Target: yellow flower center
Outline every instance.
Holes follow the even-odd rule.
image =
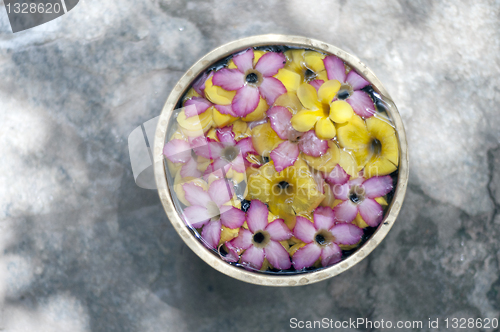
[[[260,230],[253,235],[252,242],[253,245],[258,248],[263,248],[269,243],[270,239],[270,235],[267,231],[263,230]]]
[[[322,229],[315,234],[314,239],[317,245],[326,247],[327,246],[331,244],[334,240],[334,238],[332,234],[326,230]]]

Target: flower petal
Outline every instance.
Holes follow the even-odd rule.
[[[351,70],[347,75],[346,82],[350,84],[354,91],[355,90],[359,90],[365,87],[370,84],[370,83],[358,74],[355,70]]]
[[[364,221],[370,226],[373,227],[377,226],[382,221],[383,215],[383,210],[380,204],[373,199],[369,198],[365,198],[363,202],[359,204],[359,212]]]
[[[296,251],[292,258],[293,265],[296,270],[300,270],[306,267],[312,266],[320,256],[322,252],[321,248],[314,243],[311,243],[301,248]]]
[[[348,200],[348,194],[350,189],[350,185],[349,183],[345,183],[343,184],[337,184],[331,185],[331,188],[335,198],[343,201]]]
[[[194,97],[184,102],[185,112],[186,118],[188,118],[205,112],[208,108],[212,106],[212,103],[205,99],[206,98],[198,97]],[[195,107],[187,107],[190,106],[192,105]]]
[[[225,90],[238,90],[244,86],[244,76],[241,72],[236,69],[231,69],[223,68],[215,73],[212,80],[213,84],[221,87]]]
[[[244,117],[253,112],[257,107],[259,103],[260,97],[259,89],[249,86],[245,86],[238,90],[232,102],[232,108],[235,115],[239,117]]]
[[[312,223],[312,222],[305,218],[297,215],[296,219],[296,223],[293,232],[295,237],[301,240],[306,243],[310,243],[313,242],[314,238],[314,234],[315,234],[317,230],[316,225]]]
[[[207,247],[211,248],[209,249],[214,249],[218,247],[218,244],[220,240],[221,228],[221,222],[219,221],[211,221],[203,227],[201,235],[202,239],[206,242]]]
[[[329,207],[325,206],[323,207],[318,207],[315,211],[313,217],[315,228],[319,230],[320,229],[324,229],[329,230],[334,224],[334,213],[332,209]]]
[[[320,109],[321,106],[318,100],[318,95],[316,90],[312,85],[305,83],[304,82],[297,90],[297,96],[304,107],[305,108],[311,110],[315,110]]]
[[[220,218],[223,225],[229,228],[233,229],[241,227],[245,221],[245,212],[241,210],[236,208],[233,206],[224,205],[220,207]]]
[[[214,140],[208,139],[205,145],[197,145],[199,146],[193,148],[195,152],[196,155],[201,156],[207,159],[212,159],[212,160],[217,158],[220,157],[222,150],[224,147],[221,143],[217,142]]]
[[[334,100],[330,105],[330,111],[329,115],[330,119],[336,123],[344,123],[348,121],[352,118],[354,114],[353,109],[349,103],[343,100]]]
[[[165,144],[163,149],[163,153],[171,162],[176,163],[186,163],[191,157],[191,147],[189,143],[183,140],[179,139],[174,139]]]
[[[290,256],[283,246],[278,242],[271,240],[264,249],[264,253],[270,264],[275,268],[281,270],[285,270],[290,268],[291,266]]]
[[[185,220],[186,224],[195,228],[199,228],[206,224],[210,220],[211,216],[206,208],[201,206],[195,205],[187,207],[183,212],[185,217]]]
[[[374,198],[383,196],[389,193],[393,188],[393,184],[391,176],[381,176],[379,177],[373,177],[365,181],[362,185],[365,190],[365,196],[369,198]]]
[[[273,160],[276,172],[280,172],[284,169],[294,164],[297,159],[299,154],[299,150],[298,145],[289,141],[286,141],[279,144],[270,154],[270,158]]]
[[[236,115],[233,110],[231,104],[227,105],[216,105],[218,104],[214,105],[215,109],[220,113],[225,115],[229,115],[235,117],[236,117]]]
[[[206,207],[209,201],[210,203],[211,199],[209,195],[206,191],[205,191],[199,186],[198,186],[193,183],[186,183],[182,185],[182,187],[185,193],[185,197],[188,202],[192,205],[196,205],[204,207]]]
[[[354,245],[360,241],[363,234],[363,230],[355,225],[347,223],[341,223],[343,224],[338,224],[334,226],[330,229],[331,234],[335,237],[334,242],[338,244],[347,245]]]
[[[272,241],[282,241],[290,239],[293,235],[289,228],[286,225],[283,220],[284,219],[276,219],[270,223],[266,226],[265,230],[269,232]]]
[[[197,178],[201,177],[201,173],[198,169],[198,164],[192,157],[188,162],[183,165],[180,170],[180,175],[183,177],[193,177]]]
[[[208,78],[212,75],[212,71],[209,76],[207,73],[203,73],[193,84],[193,88],[200,96],[204,96],[205,83]]]
[[[345,171],[338,163],[331,172],[327,174],[325,178],[326,182],[332,185],[341,185],[347,183],[350,177]]]
[[[234,263],[238,262],[239,258],[239,256],[237,252],[235,247],[229,242],[225,242],[225,245],[227,253],[228,254],[224,255],[220,254],[220,248],[219,251],[220,257],[224,260],[228,262],[232,262]]]
[[[244,73],[248,70],[253,68],[254,53],[253,49],[249,49],[237,55],[233,56],[232,60],[237,67],[240,72]]]
[[[261,96],[266,100],[269,105],[272,105],[279,96],[287,92],[285,87],[282,82],[277,79],[273,77],[264,77],[262,82],[258,89],[259,89]]]
[[[244,228],[241,228],[237,237],[230,242],[232,246],[233,246],[240,249],[248,249],[252,244],[253,233],[248,230]]]
[[[344,222],[351,222],[356,216],[358,212],[358,206],[348,200],[347,200],[334,207],[335,217],[336,221]]]
[[[236,147],[238,147],[242,155],[245,156],[249,153],[251,153],[258,154],[253,145],[251,136],[246,138],[244,138],[237,142]]]
[[[281,139],[288,140],[288,133],[293,130],[291,123],[292,113],[285,107],[279,106],[275,106],[266,112],[270,120],[270,124],[273,129]]]
[[[294,129],[300,132],[305,132],[311,130],[319,119],[321,118],[318,113],[318,111],[305,110],[301,110],[303,111],[300,111],[292,117],[291,122]]]
[[[224,144],[224,146],[233,146],[237,143],[236,142],[234,138],[234,134],[232,131],[232,127],[228,126],[229,127],[220,128],[216,130],[216,134],[219,141],[223,143],[227,143],[229,144]]]
[[[233,170],[240,173],[244,173],[246,169],[245,164],[245,160],[243,157],[242,153],[240,152],[231,163],[230,163]]]
[[[268,52],[261,57],[258,61],[254,69],[258,71],[265,77],[272,76],[277,74],[279,69],[283,68],[286,61],[285,56],[281,53],[272,52]]]
[[[208,190],[208,193],[212,201],[216,203],[218,207],[229,201],[233,195],[233,189],[231,185],[228,180],[224,179],[220,179],[212,182]]]
[[[330,80],[321,85],[321,86],[318,91],[318,97],[321,102],[325,104],[330,104],[335,97],[341,86],[340,82],[336,80]]]
[[[317,79],[318,80],[314,80],[308,83],[311,85],[318,91],[319,91],[319,88],[323,85],[325,81]]]
[[[344,63],[341,59],[334,55],[330,55],[330,56],[325,57],[324,61],[326,72],[327,70],[327,76],[329,80],[337,80],[341,83],[344,83],[346,80],[346,75]]]
[[[243,264],[251,267],[255,269],[260,270],[262,266],[264,259],[264,250],[260,248],[254,247],[256,246],[252,246],[246,250],[241,257],[241,260]]]
[[[257,231],[265,229],[268,224],[268,216],[269,212],[267,206],[259,200],[252,200],[249,208],[247,211],[247,224],[249,229],[252,233],[256,233]]]
[[[324,117],[317,121],[316,125],[315,130],[317,136],[322,139],[327,140],[334,138],[336,134],[336,129],[332,122],[328,117]]]
[[[314,130],[310,130],[301,137],[299,141],[299,149],[306,154],[315,157],[319,157],[325,153],[328,149],[328,143],[326,140],[322,140],[317,137]]]
[[[323,248],[321,254],[321,262],[324,267],[332,265],[340,261],[342,256],[342,252],[340,248],[337,244],[333,243],[331,243],[331,244]]]
[[[367,118],[372,116],[375,114],[375,110],[374,103],[370,96],[363,91],[354,91],[353,94],[345,101],[351,105],[354,112],[360,116]]]

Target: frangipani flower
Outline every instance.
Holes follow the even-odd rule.
[[[286,141],[279,144],[270,154],[271,159],[274,161],[275,169],[279,172],[295,163],[299,155],[299,150],[310,156],[318,157],[326,153],[328,146],[327,141],[319,139],[312,130],[307,132],[304,134],[294,130],[290,122],[292,115],[287,108],[280,106],[275,106],[268,111],[268,116],[270,120],[270,125],[280,138]]]
[[[297,95],[304,108],[292,117],[291,121],[293,128],[300,132],[305,132],[314,128],[317,136],[321,139],[325,140],[332,139],[336,134],[334,123],[343,123],[349,120],[354,114],[352,108],[344,101],[332,101],[339,90],[341,85],[337,80],[331,80],[322,84],[318,90],[310,84],[302,84],[297,91]]]
[[[284,84],[288,91],[296,91],[300,85],[300,84],[309,82],[318,79],[327,81],[327,77],[323,61],[325,55],[314,51],[299,49],[296,50],[289,50],[284,53],[287,59],[287,62],[284,68],[280,69],[275,77],[281,81]]]
[[[332,187],[336,199],[344,201],[334,208],[336,220],[342,222],[351,223],[359,213],[364,221],[370,226],[375,227],[382,221],[383,215],[383,208],[375,199],[389,193],[393,188],[392,180],[390,176],[384,176],[382,177],[373,177],[367,180],[363,177],[359,177],[351,180],[341,185],[336,185]]]
[[[391,125],[385,121],[376,117],[372,117],[364,120],[357,116],[353,116],[350,122],[337,126],[337,138],[341,146],[351,151],[354,156],[359,167],[364,167],[364,177],[369,178],[373,176],[378,176],[390,174],[396,170],[399,160],[398,143],[395,131]]]
[[[245,221],[245,213],[231,205],[228,204],[233,196],[233,192],[225,179],[212,181],[207,191],[193,183],[186,183],[182,185],[185,193],[185,199],[192,205],[183,210],[186,224],[197,229],[203,227],[201,235],[209,248],[213,249],[217,248],[220,240],[222,225],[229,228],[234,229],[241,227]]]
[[[237,68],[235,69],[223,68],[215,73],[212,80],[213,84],[219,86],[228,91],[237,91],[235,96],[232,101],[232,109],[235,115],[245,117],[257,108],[261,95],[266,101],[271,106],[280,94],[286,93],[286,89],[282,83],[272,76],[277,74],[278,70],[284,67],[286,60],[283,54],[274,52],[265,53],[258,61],[255,66],[253,65],[254,53],[253,48],[248,50],[233,57],[233,61]]]
[[[240,249],[245,250],[241,257],[241,262],[250,267],[259,270],[261,270],[265,257],[273,267],[280,270],[285,270],[291,267],[290,257],[286,249],[278,242],[287,240],[291,238],[292,233],[284,223],[282,219],[276,219],[268,224],[268,216],[269,212],[266,205],[258,200],[252,200],[247,213],[247,221],[248,229],[242,228],[239,233],[238,237],[231,241],[230,244],[235,247]]]
[[[311,267],[320,257],[322,266],[327,267],[340,261],[342,256],[342,251],[338,245],[352,245],[360,242],[363,230],[352,224],[335,224],[334,212],[329,207],[320,207],[315,210],[313,217],[314,223],[303,217],[298,216],[294,230],[294,236],[307,244],[295,252],[292,257],[293,265],[297,271],[307,267]]]
[[[340,88],[335,96],[336,100],[347,102],[357,115],[367,118],[372,116],[375,112],[374,103],[368,94],[360,90],[368,85],[371,84],[358,74],[355,70],[351,69],[347,75],[346,73],[346,69],[343,61],[335,55],[330,55],[323,59],[326,70],[328,79],[329,80],[338,80],[341,84]]]

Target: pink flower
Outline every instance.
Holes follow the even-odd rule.
[[[284,169],[294,164],[298,157],[300,151],[301,151],[310,156],[318,157],[324,154],[328,148],[328,144],[326,140],[322,140],[317,137],[314,130],[311,130],[305,133],[297,132],[292,126],[291,121],[292,115],[287,108],[280,106],[274,106],[267,113],[270,120],[270,125],[280,138],[286,140],[286,141],[279,144],[270,154],[270,158],[273,160],[276,171],[280,172]]]
[[[224,178],[211,183],[207,192],[200,187],[192,183],[187,183],[182,185],[185,192],[185,198],[192,205],[183,210],[186,223],[195,228],[199,228],[203,227],[201,236],[207,246],[212,249],[216,249],[220,240],[221,228],[222,225],[229,228],[234,229],[241,227],[245,221],[245,213],[231,205],[224,205],[231,200],[233,195],[232,188]]]
[[[393,189],[393,185],[391,177],[387,176],[372,177],[366,181],[362,176],[341,184],[337,184],[332,188],[335,198],[344,201],[334,208],[336,220],[342,222],[351,222],[356,216],[359,213],[368,226],[376,227],[382,221],[383,215],[383,210],[381,205],[374,199],[388,194]]]
[[[339,224],[335,225],[334,211],[327,207],[320,207],[315,210],[313,217],[314,223],[303,217],[297,216],[297,220],[294,229],[294,236],[307,244],[296,251],[292,258],[293,264],[296,270],[300,270],[306,267],[310,267],[321,257],[321,264],[325,267],[336,263],[340,261],[342,256],[342,251],[338,244],[347,245],[352,245],[359,242],[364,231],[353,224]]]
[[[192,147],[190,143],[186,141],[179,139],[174,139],[165,144],[163,151],[163,154],[173,163],[181,163],[183,164],[180,170],[180,175],[183,177],[201,177],[201,172],[197,168],[197,164],[196,160],[192,157],[191,153]]]
[[[197,143],[201,143],[201,141],[205,140],[207,144],[198,144],[198,146],[194,148],[195,154],[214,161],[209,166],[206,171],[206,174],[211,173],[223,167],[226,174],[231,168],[237,172],[241,173],[245,172],[246,167],[245,160],[246,156],[250,153],[258,154],[254,148],[251,137],[244,138],[236,142],[234,133],[232,131],[232,126],[217,129],[216,133],[219,142],[209,138],[201,137],[197,138]]]
[[[291,265],[289,254],[279,242],[290,239],[292,234],[282,219],[277,219],[268,224],[268,210],[266,205],[258,200],[252,200],[249,208],[247,212],[247,221],[248,229],[241,228],[238,237],[234,239],[230,242],[234,247],[245,250],[241,258],[242,263],[251,268],[261,270],[265,257],[273,267],[277,269],[284,270],[289,269]]]
[[[236,116],[244,117],[254,111],[257,107],[261,96],[266,100],[269,105],[273,104],[276,98],[287,91],[283,84],[277,79],[272,76],[277,74],[279,69],[283,68],[286,61],[284,54],[273,52],[267,52],[259,59],[255,66],[253,65],[254,55],[253,49],[249,49],[233,57],[233,61],[237,68],[233,69],[224,68],[216,72],[213,77],[213,84],[221,87],[226,90],[233,91],[237,91],[235,96],[232,101],[232,110]]]
[[[356,114],[366,118],[373,116],[375,112],[374,103],[368,94],[360,90],[370,84],[353,69],[346,75],[346,69],[343,61],[335,55],[330,55],[323,59],[327,74],[328,80],[337,80],[341,83],[341,87],[334,100],[344,100],[349,103]]]

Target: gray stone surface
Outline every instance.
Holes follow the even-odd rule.
[[[215,1],[84,1],[63,17],[27,31],[12,35],[4,9],[0,8],[0,220],[0,300],[0,327],[6,331],[288,331],[290,317],[307,320],[321,319],[422,320],[426,331],[428,318],[498,318],[500,314],[500,214],[500,112],[500,2],[483,0],[474,2],[438,1],[303,1],[299,0]],[[137,125],[157,115],[174,84],[188,67],[212,48],[241,37],[270,32],[303,35],[330,42],[358,56],[371,67],[386,86],[398,106],[408,133],[411,162],[409,191],[398,221],[383,243],[365,260],[338,277],[313,285],[291,288],[265,288],[236,281],[217,272],[196,257],[172,230],[155,193],[135,187],[129,164],[126,137]]]

